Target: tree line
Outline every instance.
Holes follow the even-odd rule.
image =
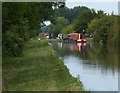
[[[56,37],[59,33],[63,32],[61,33],[66,33],[67,35],[68,32],[64,30],[67,29],[68,29],[68,31],[73,32],[71,31],[73,26],[74,22],[78,16],[82,14],[84,11],[90,11],[90,9],[84,6],[80,7],[82,6],[75,7],[72,9],[70,9],[65,6],[66,7],[59,8],[54,10],[54,14],[53,19],[51,22],[51,24],[48,29],[47,31],[51,34],[52,34],[53,37]],[[67,26],[70,28],[70,29],[67,28]]]
[[[84,30],[89,37],[90,34],[94,35],[94,40],[95,42],[106,43],[112,43],[117,44],[118,40],[119,32],[118,28],[120,23],[119,20],[119,16],[117,15],[112,14],[114,13],[109,14],[103,13],[105,12],[101,10],[95,11],[94,9],[90,9],[86,7],[81,7],[79,6],[72,9],[70,9],[66,7],[60,9],[56,9],[55,12],[55,19],[49,27],[48,33],[49,32],[54,35],[57,36],[57,34],[62,33],[62,34],[77,33],[82,33]],[[61,19],[61,20],[56,22],[57,19]],[[67,25],[64,25],[65,24]]]

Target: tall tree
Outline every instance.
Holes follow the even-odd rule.
[[[93,19],[96,17],[96,14],[94,10],[89,10],[91,9],[84,11],[83,13],[78,16],[75,22],[75,24],[74,28],[76,32],[80,33],[84,30],[87,30],[85,29],[89,26],[88,25],[91,21]]]
[[[53,14],[52,2],[45,2],[37,3],[39,2],[34,3],[12,2],[3,2],[2,14],[3,18],[2,20],[3,24],[3,41],[2,39],[3,45],[3,56],[17,56],[21,54],[24,45],[24,41],[28,40],[31,37],[35,37],[37,33],[41,26],[40,25],[43,21],[51,19]]]
[[[114,17],[110,16],[105,16],[107,17],[97,18],[93,20],[92,20],[87,29],[87,32],[92,33],[94,33],[94,41],[106,43],[106,42],[108,38],[108,32],[110,35],[109,30],[111,27],[114,21]],[[113,32],[112,34],[114,34]]]
[[[49,27],[49,32],[54,36],[56,37],[61,31],[61,30],[69,24],[68,20],[63,17],[59,17],[55,19],[54,24],[51,24],[50,29]]]
[[[76,17],[80,15],[83,11],[88,10],[88,8],[87,7],[83,7],[82,5],[82,7],[78,6],[71,9],[70,9],[65,6],[66,7],[58,8],[60,9],[55,9],[54,19],[55,18],[59,17],[63,17],[67,19],[68,19],[68,20],[71,24],[73,20],[77,18]]]

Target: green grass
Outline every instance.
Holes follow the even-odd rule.
[[[87,40],[93,40],[95,38],[86,37]]]
[[[67,68],[64,64],[58,57],[56,52],[46,44],[50,41],[44,40],[39,41],[35,40],[34,40],[27,42],[25,45],[25,47],[23,55],[19,57],[9,57],[3,58],[3,90],[6,91],[83,91],[83,87],[81,82],[77,79],[72,77],[69,72]]]
[[[93,42],[93,39],[95,38],[86,37],[86,41],[89,42]]]

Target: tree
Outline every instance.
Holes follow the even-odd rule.
[[[113,23],[113,17],[111,16],[105,16],[107,17],[97,18],[95,19],[91,21],[92,22],[88,25],[87,32],[90,33],[94,33],[94,41],[106,43],[106,42],[108,38],[108,36],[109,30]]]
[[[95,18],[96,14],[94,11],[95,10],[88,10],[86,11],[85,11],[81,14],[79,15],[75,22],[75,31],[79,33],[80,33],[84,30],[87,30],[85,29],[89,26],[88,25],[91,21],[91,20]]]
[[[120,22],[120,16],[112,16],[111,20],[112,18],[113,20],[112,24],[108,31],[107,36],[107,42],[108,44],[112,44],[118,46],[119,43],[117,42],[120,42],[119,39],[120,41],[120,32],[119,28]]]
[[[105,14],[104,11],[100,10],[98,11],[97,12],[97,16],[96,14],[97,18],[102,18],[106,16],[106,12]]]
[[[71,24],[61,30],[62,35],[63,34],[68,34],[76,32],[74,30],[74,24]]]
[[[58,37],[57,36],[63,28],[67,26],[69,24],[68,20],[63,17],[59,17],[55,19],[54,24],[51,24],[50,28],[49,29],[50,35],[51,33],[54,37]]]
[[[51,20],[52,18],[53,13],[52,2],[31,3],[15,2],[14,3],[10,2],[3,2],[3,9],[2,13],[3,19],[2,18],[3,26],[3,37],[2,42],[3,52],[3,56],[17,56],[21,54],[24,46],[24,42],[30,38],[36,36],[38,32],[41,27],[40,28],[40,23],[41,23],[46,20]]]
[[[64,1],[64,2],[62,2],[54,1],[53,5],[55,9],[62,8],[65,6],[65,1],[65,0]]]
[[[85,7],[81,6],[83,7],[78,6],[73,8],[74,9],[70,9],[65,6],[65,7],[60,8],[56,9],[58,8],[55,9],[54,19],[58,17],[63,17],[69,21],[69,23],[72,23],[73,20],[77,18],[76,17],[84,11],[87,10],[89,10],[89,8]]]

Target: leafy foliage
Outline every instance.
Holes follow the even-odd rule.
[[[107,43],[110,44],[118,45],[118,43],[120,39],[120,32],[119,28],[120,22],[120,16],[113,16],[113,21],[112,25],[109,30],[107,36],[108,36],[107,39]]]
[[[100,42],[104,42],[105,43],[107,41],[109,30],[113,23],[114,18],[111,16],[105,16],[107,17],[97,18],[95,19],[91,21],[91,22],[88,26],[87,32],[90,33],[94,33],[94,41]]]
[[[74,26],[75,25],[71,24],[66,27],[67,28],[62,29],[61,33],[64,34],[69,34],[75,32],[74,30]]]
[[[53,4],[52,2],[30,3],[14,2],[8,3],[10,2],[5,2],[1,5],[3,5],[3,14],[2,12],[3,18],[2,20],[3,24],[3,56],[17,56],[21,54],[24,45],[23,43],[30,38],[32,38],[36,36],[38,34],[39,30],[41,27],[40,23],[41,23],[46,20],[51,20],[53,12],[52,5]]]
[[[87,30],[85,29],[89,26],[88,25],[91,21],[93,19],[96,17],[96,14],[94,10],[88,10],[86,11],[85,11],[81,14],[79,15],[75,22],[75,28],[74,28],[76,32],[80,33],[84,30]]]
[[[49,27],[49,32],[55,37],[60,33],[62,29],[66,27],[69,23],[68,20],[63,17],[59,17],[55,19],[54,24],[51,24],[50,29]]]
[[[88,8],[83,6],[82,7],[78,6],[76,7],[75,7],[72,9],[70,9],[66,7],[61,8],[57,9],[55,9],[55,11],[54,18],[61,17],[65,17],[63,18],[68,19],[69,23],[71,23],[75,20],[73,19],[76,19],[77,16],[83,12],[83,11],[88,10]]]

